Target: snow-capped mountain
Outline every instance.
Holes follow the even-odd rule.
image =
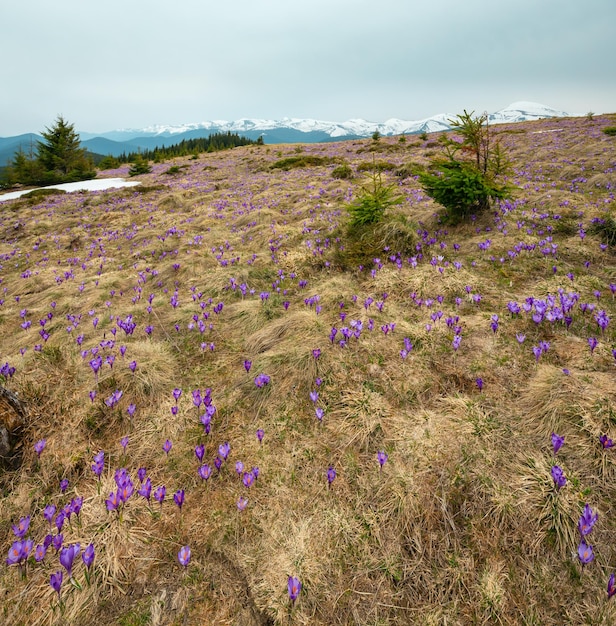
[[[178,125],[158,125],[137,129],[123,129],[97,135],[82,133],[82,138],[90,138],[100,136],[115,140],[139,137],[167,137],[200,131],[216,132],[259,133],[267,140],[268,131],[279,130],[289,130],[301,133],[316,133],[325,135],[332,139],[352,137],[369,137],[377,130],[383,136],[448,130],[450,126],[449,121],[456,115],[446,114],[439,114],[422,120],[408,121],[394,118],[383,122],[373,122],[360,119],[352,119],[342,122],[325,121],[312,119],[286,118],[275,120],[245,118],[233,121],[218,120]],[[497,112],[489,114],[489,123],[507,123],[534,120],[551,117],[568,117],[568,113],[540,104],[528,102],[516,102]]]
[[[456,115],[448,114],[439,114],[419,121],[410,121],[392,118],[384,122],[373,122],[360,119],[352,119],[342,122],[325,121],[313,119],[285,118],[279,120],[253,119],[245,118],[233,121],[217,120],[178,125],[159,125],[138,129],[123,129],[100,133],[79,132],[83,147],[96,154],[114,156],[176,144],[182,141],[228,131],[255,140],[262,136],[266,144],[292,143],[311,143],[370,137],[377,131],[384,136],[444,131],[451,129],[450,122]],[[516,102],[501,110],[489,115],[489,122],[493,124],[526,121],[555,117],[570,117],[567,113],[540,104],[529,102]],[[16,137],[0,138],[0,163],[7,163],[19,149],[26,151],[41,136],[29,134]]]

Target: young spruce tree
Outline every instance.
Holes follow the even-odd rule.
[[[509,165],[499,142],[493,140],[488,123],[487,113],[477,117],[465,110],[463,114],[450,121],[452,129],[459,134],[457,139],[445,134],[439,139],[444,148],[444,155],[433,159],[429,171],[420,174],[419,179],[426,193],[445,208],[447,217],[451,222],[456,222],[473,212],[478,212],[488,209],[494,200],[506,198],[511,193],[506,185],[498,181],[498,176],[504,173]]]
[[[93,177],[95,173],[92,164],[85,151],[81,146],[79,135],[74,131],[74,124],[70,124],[59,114],[54,125],[41,133],[45,141],[38,142],[38,160],[44,171],[44,176],[47,182],[70,182]]]

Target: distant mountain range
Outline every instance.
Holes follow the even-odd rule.
[[[455,115],[440,114],[418,121],[392,119],[379,123],[356,118],[343,122],[333,122],[308,119],[284,118],[280,120],[242,119],[230,122],[220,120],[174,126],[157,125],[140,129],[122,129],[99,133],[79,132],[83,147],[96,154],[117,156],[122,154],[177,144],[183,140],[207,136],[219,132],[232,132],[255,140],[261,135],[266,144],[292,143],[312,143],[344,140],[370,137],[377,131],[384,136],[444,131],[451,129],[449,122]],[[529,102],[516,102],[497,112],[489,114],[489,123],[494,124],[519,122],[556,117],[569,117],[568,113],[540,104]],[[28,153],[42,137],[32,133],[0,139],[0,166],[5,165],[19,148]]]

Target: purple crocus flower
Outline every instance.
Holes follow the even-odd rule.
[[[172,443],[168,438],[163,445],[162,448],[166,455],[168,455],[172,447]]]
[[[94,544],[90,543],[83,552],[82,557],[83,562],[86,568],[90,569],[93,563],[95,555]]]
[[[237,507],[239,512],[244,511],[248,503],[248,499],[243,496],[240,496],[237,502]]]
[[[177,403],[182,393],[182,390],[179,388],[174,388],[172,394],[176,403]]]
[[[564,486],[567,481],[562,469],[558,465],[554,465],[551,470],[551,475],[553,479],[555,485],[558,490]]]
[[[109,496],[105,501],[106,507],[108,511],[117,510],[121,503],[121,499],[120,499],[118,491],[112,491]]]
[[[132,482],[128,476],[127,478],[122,484],[119,488],[117,494],[119,499],[121,503],[126,503],[131,496],[134,492],[134,486]]]
[[[250,370],[252,365],[252,361],[245,359],[243,364],[245,369],[248,374]]]
[[[608,599],[615,595],[616,593],[616,589],[615,574],[616,573],[612,572],[608,580],[607,589],[607,593]]]
[[[202,399],[201,394],[199,389],[197,389],[192,391],[192,400],[195,407],[199,408],[202,402]]]
[[[245,472],[242,477],[242,480],[245,487],[250,488],[254,482],[255,481],[255,477],[253,473],[254,472]]]
[[[262,388],[268,384],[269,384],[270,380],[270,376],[267,375],[262,373],[255,377],[254,381],[255,385],[259,388]]]
[[[52,537],[52,545],[56,552],[57,553],[61,548],[63,544],[63,534],[57,534]]]
[[[578,523],[578,528],[582,537],[584,537],[589,534],[592,530],[598,519],[598,514],[592,511],[590,506],[587,502],[580,517]]]
[[[121,438],[120,442],[122,447],[124,451],[124,453],[126,452],[126,448],[129,442],[129,437],[127,436],[125,436]]]
[[[61,569],[55,573],[51,574],[50,579],[50,586],[58,593],[58,597],[60,598],[62,582],[63,582],[63,573]]]
[[[99,451],[94,457],[94,462],[92,466],[91,465],[92,470],[99,479],[104,469],[104,451]]]
[[[9,550],[8,555],[6,561],[7,565],[12,565],[20,563],[27,558],[26,549],[26,542],[21,540],[12,543],[11,547]]]
[[[219,445],[218,452],[219,456],[222,460],[226,460],[230,452],[230,444],[227,442],[224,443]]]
[[[200,466],[198,472],[202,480],[206,480],[207,481],[211,475],[212,471],[211,467],[207,464],[203,464],[205,465]]]
[[[66,570],[69,578],[72,578],[72,568],[74,560],[80,553],[80,543],[75,543],[61,550],[59,559],[61,564]]]
[[[480,392],[482,391],[483,387],[483,382],[482,378],[478,377],[475,381],[477,387]]]
[[[606,434],[602,434],[599,438],[599,440],[603,448],[604,449],[608,449],[614,446],[613,440],[610,438],[608,438]]]
[[[337,475],[335,469],[331,466],[330,465],[327,471],[327,475],[328,487],[331,487],[331,485],[335,479]]]
[[[554,453],[556,455],[564,443],[564,436],[560,436],[557,434],[553,432],[551,435],[551,439]]]
[[[178,553],[178,560],[181,565],[186,568],[190,562],[191,554],[191,550],[189,546],[183,546]]]
[[[297,577],[288,576],[288,594],[290,599],[293,604],[298,597],[302,587],[301,583]]]
[[[201,463],[203,459],[205,451],[205,446],[202,444],[198,444],[195,448],[195,455],[198,461]]]
[[[240,460],[238,460],[235,465],[235,470],[238,475],[241,475],[244,469],[244,465],[242,461]]]
[[[38,457],[40,458],[40,456],[44,449],[46,445],[46,441],[45,439],[41,439],[34,444],[34,450]]]
[[[379,463],[381,469],[388,459],[388,455],[383,451],[378,451],[377,454],[377,459]]]
[[[260,444],[262,442],[264,435],[264,430],[262,429],[258,429],[256,432],[256,436]]]
[[[324,415],[324,411],[323,408],[319,407],[317,407],[316,406],[315,411],[316,416],[320,423],[322,421]]]
[[[23,539],[27,532],[29,528],[31,517],[29,516],[21,517],[17,525],[12,525],[12,529],[15,536],[19,539]]]
[[[60,481],[60,489],[62,493],[65,493],[66,489],[67,490],[69,483],[68,479],[65,478]]]
[[[148,503],[150,501],[152,485],[151,480],[148,476],[138,490],[138,494],[145,498]]]
[[[588,337],[588,344],[592,355],[594,351],[598,344],[598,340],[594,337],[590,337],[589,339]]]
[[[496,333],[498,329],[499,325],[499,318],[497,314],[493,314],[491,317],[491,328],[494,334],[495,333]]]
[[[589,563],[594,559],[594,555],[593,551],[592,546],[586,544],[586,543],[583,539],[578,546],[578,556],[580,561],[583,566]]]
[[[162,505],[166,495],[166,487],[164,486],[160,486],[155,490],[154,495],[154,497],[156,501],[160,503],[161,507]]]
[[[69,511],[79,517],[83,504],[83,497],[77,496],[71,500]]]
[[[460,334],[456,334],[453,339],[452,342],[452,346],[455,352],[459,349],[461,342],[462,338]],[[407,352],[404,350],[400,352],[402,356],[402,352]]]
[[[54,514],[55,514],[56,510],[56,506],[53,504],[48,504],[45,508],[43,512],[43,515],[49,524],[51,526]]]
[[[46,544],[40,544],[36,546],[34,556],[36,562],[42,562],[46,556],[47,546],[44,545]]]
[[[137,472],[137,476],[140,483],[144,483],[143,482],[146,477],[147,473],[147,469],[144,467],[140,467]]]
[[[66,519],[66,515],[64,511],[65,510],[60,510],[57,514],[55,520],[55,524],[57,528],[58,532],[61,532],[65,521]]]
[[[185,491],[182,489],[180,489],[174,493],[174,501],[176,505],[177,505],[181,512],[183,504],[184,504],[185,496]]]

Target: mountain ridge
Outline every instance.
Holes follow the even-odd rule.
[[[411,121],[391,118],[383,122],[375,122],[354,118],[341,122],[288,117],[277,120],[247,118],[231,121],[219,120],[177,125],[158,125],[137,129],[117,129],[101,133],[79,132],[82,146],[96,154],[118,156],[122,154],[168,146],[187,140],[221,132],[237,133],[254,140],[263,137],[265,143],[273,144],[286,143],[317,143],[365,138],[371,136],[376,132],[383,136],[439,132],[452,129],[450,122],[456,115],[441,113],[421,120]],[[533,102],[519,101],[488,115],[489,124],[511,123],[557,117],[570,117],[569,113]],[[30,133],[14,137],[0,138],[0,165],[8,163],[20,146],[26,152],[34,140],[42,140],[41,136]]]
[[[450,129],[449,120],[456,118],[453,114],[441,113],[419,120],[411,121],[392,118],[383,122],[374,122],[358,118],[354,118],[341,122],[328,121],[309,118],[291,118],[287,117],[277,120],[250,118],[242,118],[233,121],[217,120],[177,125],[155,125],[137,129],[119,129],[99,134],[81,133],[89,138],[95,136],[122,139],[128,136],[169,136],[197,130],[205,130],[213,132],[228,132],[264,131],[285,128],[303,132],[323,132],[334,138],[350,135],[369,136],[376,131],[385,136],[404,133],[433,132]],[[515,121],[527,121],[549,117],[569,117],[568,113],[537,103],[521,101],[511,104],[507,107],[489,115],[489,122],[494,123],[505,123]]]

